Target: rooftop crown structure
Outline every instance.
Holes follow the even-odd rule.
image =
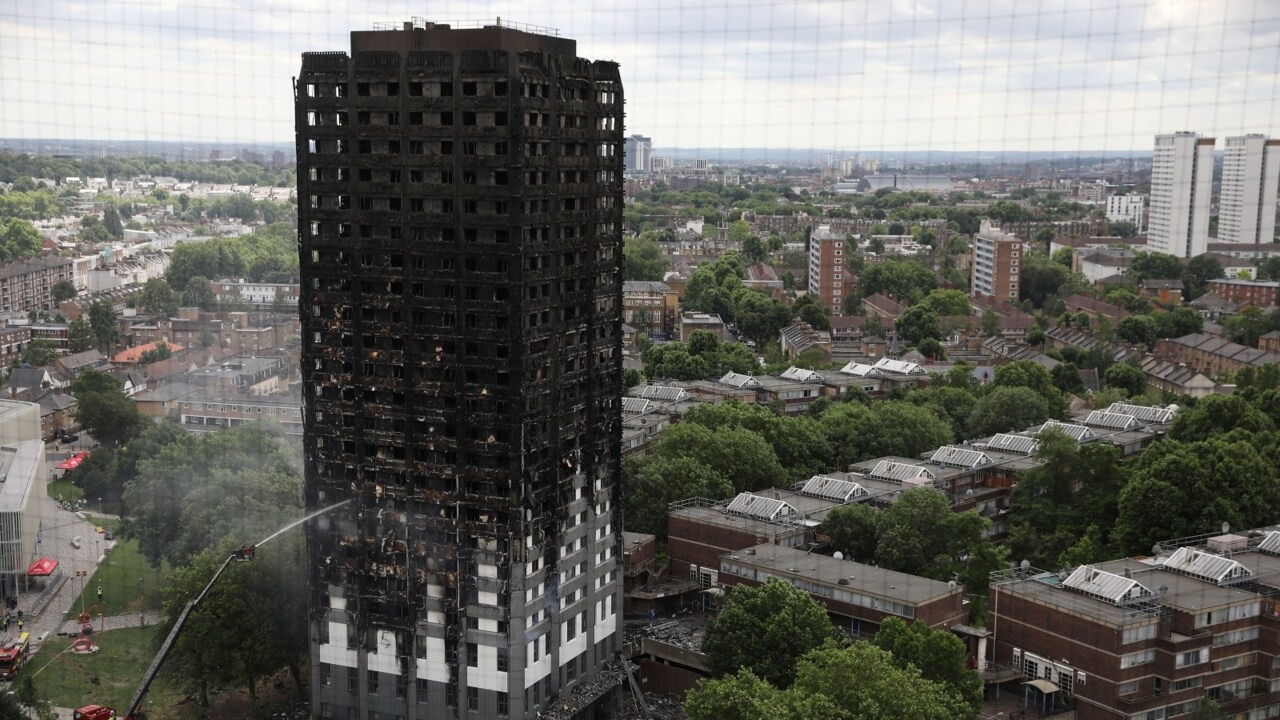
[[[307,502],[313,508],[353,500],[319,521],[310,533],[314,706],[320,718],[550,717],[588,707],[610,684],[586,681],[608,670],[617,649],[621,359],[622,86],[617,64],[579,58],[575,42],[548,31],[503,23],[465,29],[417,21],[390,29],[351,33],[351,52],[305,53],[296,87]]]

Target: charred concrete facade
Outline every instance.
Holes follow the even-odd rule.
[[[574,41],[507,25],[462,29],[416,21],[395,29],[353,32],[351,53],[305,53],[296,86],[307,503],[314,509],[349,500],[310,529],[313,712],[324,719],[589,717],[619,646],[617,616],[621,610],[619,489],[621,362],[622,87],[617,64],[579,59]]]

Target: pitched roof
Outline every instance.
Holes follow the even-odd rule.
[[[121,364],[136,364],[140,361],[144,353],[158,349],[158,345],[163,344],[167,346],[169,350],[175,353],[184,349],[184,347],[175,343],[163,341],[155,341],[148,343],[128,348],[119,352],[111,358],[111,362]]]

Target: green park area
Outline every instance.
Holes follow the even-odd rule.
[[[50,638],[34,657],[31,664],[33,681],[40,694],[56,706],[76,708],[89,704],[107,705],[121,711],[128,705],[154,655],[158,643],[155,627],[119,629],[102,633],[95,638],[100,650],[95,654],[77,655],[66,651],[70,638]],[[183,714],[171,708],[183,695],[161,676],[153,686],[147,706],[151,711],[149,716],[155,720],[185,718]],[[99,682],[96,688],[91,679],[96,676]]]
[[[167,578],[169,569],[166,562],[158,571],[140,553],[137,539],[124,540],[116,537],[114,546],[107,554],[101,565],[87,578],[69,577],[67,591],[80,595],[67,614],[68,619],[74,618],[83,610],[96,617],[100,614],[105,616],[130,615],[144,612],[153,613],[162,610],[162,588]],[[112,518],[94,518],[89,520],[105,530],[116,531],[120,520]],[[85,538],[89,542],[106,543],[101,533],[95,537]],[[102,599],[99,603],[97,591],[102,588]]]

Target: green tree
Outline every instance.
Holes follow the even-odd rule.
[[[802,718],[853,720],[884,720],[908,718],[915,720],[955,720],[974,716],[969,703],[941,684],[924,679],[917,668],[898,665],[891,654],[869,643],[854,643],[844,646],[829,643],[803,657],[797,665],[797,679],[787,694],[791,696],[790,707],[797,707],[799,700],[821,700],[821,704],[805,706],[799,713],[782,716],[788,718]]]
[[[1073,364],[1069,362],[1057,364],[1050,373],[1053,383],[1062,393],[1080,395],[1085,392],[1085,386],[1079,374],[1079,369]]]
[[[792,323],[791,310],[783,303],[755,290],[741,288],[735,294],[733,300],[733,315],[740,333],[761,345],[777,339],[782,329]]]
[[[998,433],[1021,430],[1043,422],[1050,417],[1049,407],[1042,395],[1027,387],[995,387],[978,400],[968,418],[967,437],[972,438],[988,437]]]
[[[1203,441],[1238,430],[1250,433],[1271,433],[1276,428],[1268,415],[1240,396],[1215,394],[1202,399],[1193,406],[1179,412],[1169,433],[1171,439],[1186,442]]]
[[[1118,514],[1114,532],[1121,552],[1148,552],[1153,543],[1171,538],[1218,531],[1224,521],[1237,528],[1257,527],[1273,521],[1269,519],[1280,502],[1280,480],[1276,476],[1273,463],[1244,438],[1250,433],[1237,431],[1232,434],[1195,442],[1167,439],[1148,448],[1133,463],[1131,478],[1119,493]]]
[[[668,427],[654,447],[654,455],[663,459],[688,458],[698,461],[731,481],[734,492],[757,490],[774,486],[783,480],[786,475],[773,449],[763,437],[756,433],[740,427],[725,427],[714,431],[696,423],[683,422]]]
[[[623,373],[623,386],[624,390],[643,384],[643,378],[639,370],[632,368],[624,368]]]
[[[1222,324],[1228,335],[1232,341],[1252,347],[1256,347],[1261,336],[1273,329],[1274,321],[1259,308],[1255,306],[1250,305],[1244,307],[1236,314],[1222,319]]]
[[[1158,252],[1136,252],[1127,274],[1139,282],[1146,279],[1178,279],[1183,277],[1184,271],[1183,265],[1175,256]]]
[[[916,349],[923,355],[928,358],[935,361],[945,360],[946,356],[944,347],[938,340],[932,337],[927,337],[919,342]]]
[[[1052,253],[1050,258],[1056,263],[1060,264],[1069,269],[1073,268],[1074,256],[1074,249],[1070,247],[1062,247]]]
[[[990,309],[985,309],[981,318],[981,327],[983,335],[987,337],[992,337],[1001,334],[1001,324],[999,315]]]
[[[948,443],[953,439],[950,424],[926,407],[904,402],[891,401],[877,403],[869,408],[857,403],[843,403],[831,406],[819,420],[819,424],[833,452],[833,464],[842,469],[851,463],[877,457],[888,456],[915,457],[926,451]]]
[[[1043,253],[1031,252],[1024,257],[1020,273],[1021,299],[1028,300],[1037,308],[1044,307],[1049,296],[1064,297],[1088,285],[1087,281],[1082,281],[1082,276],[1072,273],[1069,269]]]
[[[1119,491],[1125,481],[1118,448],[1104,443],[1078,443],[1060,431],[1049,430],[1039,434],[1036,457],[1040,464],[1025,471],[1013,490],[1009,505],[1009,546],[1012,558],[1019,561],[1025,559],[1037,566],[1054,568],[1063,567],[1057,560],[1072,551],[1079,555],[1098,551],[1109,539],[1100,535],[1091,540],[1095,549],[1076,548],[1090,525],[1113,526],[1118,513],[1117,504]]]
[[[652,345],[642,353],[645,377],[651,381],[662,379],[687,380],[706,380],[713,372],[713,368],[701,357],[690,354],[688,346],[680,342],[672,342],[659,345]]]
[[[166,342],[159,341],[154,348],[143,352],[139,359],[138,365],[141,367],[170,358],[173,354]]]
[[[0,717],[13,718],[21,718],[32,717],[38,720],[54,720],[58,719],[58,714],[51,702],[38,691],[33,682],[34,675],[26,672],[23,677],[11,685],[13,689],[3,694],[17,702],[11,706],[0,701]],[[24,712],[23,708],[31,714]]]
[[[102,301],[94,301],[89,308],[89,322],[95,335],[98,349],[107,352],[109,348],[120,340],[120,332],[115,311],[112,306]]]
[[[652,237],[639,236],[626,238],[624,242],[623,255],[623,280],[662,281],[666,265],[661,249]]]
[[[805,479],[824,470],[829,449],[819,424],[810,418],[779,415],[760,405],[731,402],[704,404],[690,410],[682,417],[682,423],[695,423],[716,432],[726,428],[740,428],[748,430],[762,437],[774,451],[780,465],[793,480]]]
[[[1223,278],[1225,274],[1224,268],[1218,259],[1207,254],[1194,257],[1189,260],[1183,275],[1184,291],[1189,299],[1195,299],[1205,293],[1208,281]]]
[[[51,362],[58,354],[52,342],[38,338],[29,342],[22,352],[20,357],[23,365],[34,367],[42,367]]]
[[[14,217],[4,218],[0,216],[0,261],[9,261],[33,256],[40,253],[42,244],[41,236],[31,222],[22,218]]]
[[[138,299],[138,305],[146,312],[163,314],[167,316],[172,316],[176,315],[181,304],[181,299],[178,293],[169,287],[166,281],[160,278],[153,278],[146,283]]]
[[[690,720],[780,720],[791,717],[803,717],[793,714],[786,694],[758,677],[746,668],[717,680],[701,680],[686,696],[684,708]]]
[[[796,676],[796,664],[800,657],[836,636],[836,629],[829,620],[825,609],[808,594],[777,578],[771,578],[758,588],[739,584],[727,595],[719,615],[707,624],[702,648],[712,669],[719,674],[729,674],[745,669],[781,689],[790,686]]]
[[[749,261],[755,262],[759,262],[763,260],[767,257],[768,250],[764,241],[756,235],[749,235],[742,241],[741,246],[743,254]]]
[[[1132,315],[1121,320],[1116,328],[1116,335],[1121,339],[1132,344],[1145,346],[1148,350],[1154,347],[1158,337],[1156,320],[1148,315]]]
[[[175,565],[183,564],[193,555],[231,536],[240,542],[264,536],[298,515],[302,488],[293,453],[288,450],[274,430],[256,423],[166,445],[153,455],[138,462],[136,475],[127,481],[123,499],[131,514],[122,529],[127,536],[137,538],[141,552],[154,564],[166,560]]]
[[[829,331],[831,327],[830,318],[830,311],[812,296],[807,294],[797,299],[792,308],[794,315],[807,323],[815,329]]]
[[[69,280],[63,279],[54,283],[50,289],[51,297],[55,304],[74,298],[77,294],[77,290],[74,284]]]
[[[923,304],[917,304],[907,308],[897,322],[896,326],[899,336],[910,343],[917,344],[922,340],[928,338],[937,340],[943,337],[937,313],[929,309]]]
[[[874,639],[874,645],[892,654],[894,664],[903,669],[914,666],[924,679],[941,684],[968,703],[971,715],[977,713],[982,707],[983,684],[981,675],[970,667],[965,644],[958,636],[945,629],[933,629],[918,620],[909,624],[898,617],[889,617],[883,622]]]
[[[78,403],[74,413],[77,422],[101,444],[108,449],[116,448],[122,445],[142,431],[148,422],[139,412],[134,402],[118,390],[114,392],[92,392],[82,393],[76,397]]]
[[[733,485],[716,471],[698,460],[688,457],[627,456],[623,462],[623,509],[629,531],[654,534],[665,539],[667,534],[668,506],[673,502],[695,497],[722,499],[733,494]]]
[[[111,236],[118,239],[123,237],[123,225],[118,211],[115,206],[108,206],[104,212],[103,225],[105,229],[109,232]]]
[[[937,279],[933,272],[920,262],[912,261],[887,260],[870,265],[864,271],[859,279],[858,294],[862,298],[877,293],[895,298],[900,302],[912,304],[917,303],[936,287]]]
[[[970,587],[984,589],[988,573],[1000,568],[1004,556],[985,536],[991,522],[975,512],[955,513],[945,495],[930,486],[903,490],[897,501],[884,510],[877,510],[861,504],[844,505],[833,509],[823,521],[822,531],[832,538],[832,547],[850,559],[898,571],[946,581],[958,576]]]
[[[1124,363],[1116,363],[1107,368],[1103,375],[1103,383],[1105,387],[1123,390],[1130,398],[1140,395],[1147,389],[1147,379],[1145,374],[1140,368]]]
[[[1044,398],[1051,415],[1057,417],[1065,414],[1065,402],[1060,391],[1054,386],[1051,374],[1040,364],[1032,360],[1019,360],[997,367],[992,385],[996,387],[1025,387],[1034,390]]]
[[[194,276],[186,283],[182,297],[182,304],[189,307],[197,307],[203,310],[211,311],[217,308],[217,300],[209,280],[202,276]]]
[[[71,353],[83,352],[94,348],[97,342],[97,337],[90,323],[81,317],[68,323],[68,348]]]
[[[1161,338],[1175,338],[1189,334],[1202,332],[1203,326],[1203,317],[1191,307],[1179,307],[1169,311],[1156,313],[1153,317],[1156,327],[1156,335]]]
[[[962,291],[950,289],[934,289],[919,303],[939,316],[966,316],[970,314],[971,307],[968,295]]]
[[[121,392],[121,382],[108,373],[95,369],[88,369],[81,372],[72,382],[69,388],[73,396],[78,399],[89,393],[114,393]]]
[[[207,706],[209,684],[233,683],[246,685],[251,699],[256,699],[260,682],[280,669],[288,669],[297,683],[300,679],[302,660],[305,656],[307,639],[305,554],[299,534],[281,537],[255,556],[255,562],[230,566],[208,593],[198,611],[189,615],[182,634],[177,638],[169,662],[170,672],[196,690],[199,703]],[[193,557],[190,563],[173,571],[164,590],[164,606],[171,623],[187,604],[197,597],[239,541],[229,538]],[[272,613],[262,612],[262,608],[272,608]],[[162,625],[162,634],[170,628]]]
[[[1111,235],[1123,238],[1133,237],[1137,235],[1137,228],[1132,222],[1122,221],[1117,222],[1111,222],[1109,225],[1109,231]]]

